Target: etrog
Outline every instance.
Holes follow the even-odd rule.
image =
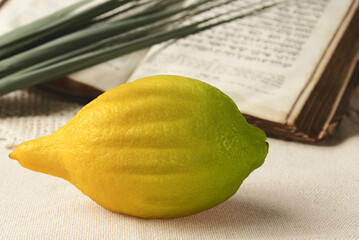
[[[101,206],[112,211],[144,218],[171,218],[189,215],[208,209],[221,203],[233,195],[246,177],[263,163],[268,151],[265,132],[248,124],[233,101],[217,88],[197,80],[178,76],[163,75],[144,78],[120,86],[106,92],[85,106],[65,125],[54,133],[21,144],[9,155],[24,167],[32,170],[49,174],[66,179]]]

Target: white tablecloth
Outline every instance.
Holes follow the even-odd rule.
[[[0,97],[0,239],[223,239],[359,239],[359,90],[356,91],[349,108],[334,138],[323,146],[314,146],[268,138],[270,150],[264,165],[252,173],[232,198],[217,207],[189,217],[166,220],[146,220],[109,212],[96,204],[65,180],[34,172],[23,168],[15,161],[9,159],[8,155],[13,147],[22,141],[47,134],[68,121],[81,107],[79,103],[39,89],[32,89],[28,91],[19,91]]]

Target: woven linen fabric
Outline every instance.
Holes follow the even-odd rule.
[[[63,96],[40,89],[34,88],[30,88],[29,90],[17,91],[6,95],[0,98],[0,142],[3,141],[7,149],[12,149],[21,142],[35,138],[40,136],[44,136],[51,133],[62,126],[69,120],[84,106]]]
[[[269,154],[263,166],[252,173],[244,182],[237,193],[227,201],[209,210],[191,216],[175,219],[150,219],[146,220],[107,211],[84,195],[67,181],[54,177],[24,169],[15,161],[9,159],[8,155],[15,145],[23,141],[48,134],[67,122],[83,105],[56,94],[33,88],[28,90],[14,92],[0,98],[0,239],[166,239],[337,239],[359,239],[359,90],[356,91],[348,110],[335,136],[324,145],[314,146],[269,138]]]

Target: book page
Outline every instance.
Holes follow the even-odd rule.
[[[359,0],[357,0],[352,2],[352,5],[343,20],[335,35],[332,39],[331,42],[323,55],[321,60],[314,71],[311,80],[301,94],[288,117],[287,122],[290,124],[294,123],[303,106],[306,102],[311,93],[312,89],[316,86],[317,80],[321,77],[333,55],[336,50],[338,45],[342,39],[349,26],[359,7]],[[351,75],[355,66],[356,61],[352,61],[351,65],[351,69],[345,78],[345,82],[348,83]],[[342,94],[339,94],[336,103],[332,107],[332,111],[331,116],[333,116],[341,99]],[[344,92],[348,84],[344,84],[340,87],[342,88],[341,92]],[[328,125],[332,117],[328,117],[327,124]],[[322,128],[326,130],[326,127]],[[359,59],[357,56],[356,59]]]
[[[253,116],[280,123],[286,123],[287,117],[298,97],[308,83],[315,69],[349,9],[352,0],[305,0],[301,1],[288,1],[252,16],[246,17],[179,40],[165,43],[153,47],[131,77],[132,80],[150,75],[163,74],[181,75],[199,79],[219,88],[230,96],[235,101],[242,112]],[[257,1],[247,0],[245,1],[237,1],[233,4],[245,6]],[[264,4],[269,1],[259,1]]]
[[[110,61],[87,69],[68,76],[73,80],[93,87],[104,91],[117,86],[125,82],[148,50],[142,50]],[[63,0],[59,1],[53,0],[8,0],[4,6],[0,10],[0,36],[16,28],[31,22],[79,1],[77,0]]]

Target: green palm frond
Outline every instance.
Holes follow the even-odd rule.
[[[193,20],[195,16],[225,4],[229,4],[237,0],[221,0],[217,1],[203,0],[195,1],[189,5],[183,5],[183,0],[108,0],[98,3],[94,0],[82,0],[75,4],[0,37],[0,96],[15,90],[24,88],[68,75],[75,72],[142,49],[147,48],[157,43],[187,36],[236,19],[244,17],[273,6],[278,3],[272,3],[265,6],[261,5],[246,13],[241,13],[239,8],[209,17],[204,17],[199,20]]]

